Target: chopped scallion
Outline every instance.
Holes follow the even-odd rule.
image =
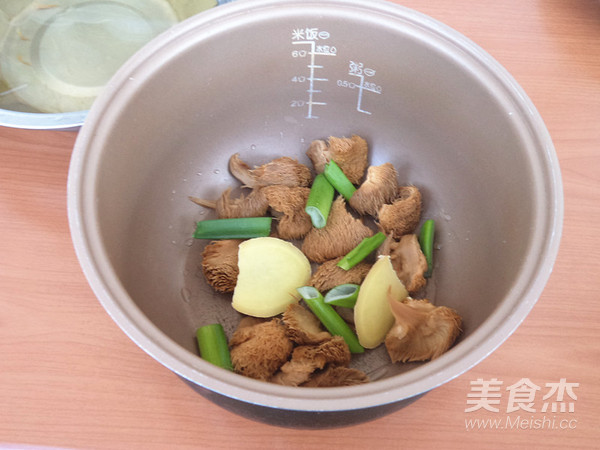
[[[355,284],[343,284],[337,286],[332,289],[325,295],[324,300],[326,304],[350,308],[353,308],[356,302],[359,292],[360,286]]]
[[[427,278],[431,277],[433,268],[433,245],[435,229],[435,221],[432,219],[430,219],[425,221],[421,228],[419,236],[419,242],[424,255],[426,259],[428,268],[424,276]]]
[[[315,228],[322,228],[326,225],[329,212],[332,204],[335,191],[323,173],[316,176],[313,182],[308,198],[305,210],[306,212],[311,218],[312,223]]]
[[[224,369],[233,370],[229,348],[226,335],[221,324],[217,323],[203,326],[197,329],[196,335],[201,357],[205,360]]]
[[[324,174],[327,179],[336,190],[337,190],[348,202],[356,190],[355,186],[353,185],[335,161],[332,160],[326,164],[324,170]]]
[[[271,228],[272,217],[246,217],[242,218],[219,219],[198,221],[196,230],[194,234],[194,238],[199,239],[245,239],[269,236]]]
[[[386,235],[382,232],[378,232],[378,233],[370,237],[364,239],[352,250],[339,261],[336,265],[347,271],[348,270],[355,266],[367,257],[372,252],[380,246],[386,240]]]
[[[349,348],[351,353],[363,353],[364,349],[360,344],[356,335],[349,326],[339,315],[331,305],[325,303],[322,294],[315,288],[311,286],[305,286],[297,289],[297,290],[311,310],[317,317],[331,334],[343,337]]]

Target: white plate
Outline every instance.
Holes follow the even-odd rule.
[[[168,0],[68,0],[48,1],[44,2],[33,2],[10,20],[6,32],[0,58],[0,68],[9,92],[25,104],[39,111],[49,113],[59,113],[89,109],[93,101],[106,83],[118,68],[133,54],[147,42],[180,20]]]

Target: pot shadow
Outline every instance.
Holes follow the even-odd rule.
[[[228,411],[253,421],[284,428],[303,429],[313,430],[338,428],[351,426],[373,421],[393,413],[410,405],[422,397],[425,393],[399,401],[374,407],[353,410],[331,411],[306,411],[279,409],[248,403],[218,394],[195,384],[185,378],[179,377],[189,386],[203,397],[218,406]]]

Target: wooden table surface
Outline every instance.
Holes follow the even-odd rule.
[[[564,181],[565,215],[562,245],[551,278],[536,306],[518,330],[493,354],[463,375],[423,396],[409,407],[370,422],[334,430],[291,430],[253,422],[227,411],[200,396],[129,340],[104,311],[86,282],[72,248],[66,213],[66,183],[70,155],[77,133],[0,128],[0,448],[30,445],[89,449],[238,448],[464,448],[600,448],[600,242],[600,2],[596,0],[430,0],[402,2],[451,26],[484,48],[511,72],[537,106],[554,140]],[[470,410],[467,401],[477,397],[478,387],[495,379],[500,383],[498,411]],[[526,398],[528,392],[537,392],[533,399]]]

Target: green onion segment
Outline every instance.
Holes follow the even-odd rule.
[[[324,174],[321,173],[316,176],[314,180],[310,191],[305,209],[306,212],[311,218],[312,223],[315,228],[322,228],[326,225],[329,212],[332,204],[335,191],[333,186],[328,181]]]
[[[353,308],[356,302],[359,292],[360,286],[355,284],[343,284],[337,286],[332,289],[325,295],[324,300],[326,304],[350,308]]]
[[[386,237],[385,233],[379,231],[378,233],[370,237],[364,239],[352,250],[339,261],[336,265],[347,271],[348,270],[355,266],[367,257],[370,253],[376,249],[385,241]]]
[[[425,221],[421,228],[419,236],[419,242],[422,250],[427,262],[428,269],[424,275],[426,278],[431,277],[432,272],[433,268],[433,245],[435,229],[435,221],[432,219],[430,219]]]
[[[337,190],[348,202],[356,190],[355,186],[349,180],[339,166],[332,160],[326,164],[324,170],[324,174],[327,179],[336,190]]]
[[[194,238],[199,239],[245,239],[270,236],[272,217],[245,217],[241,218],[219,219],[199,221],[194,234]]]
[[[201,358],[215,365],[228,370],[233,370],[227,339],[223,328],[221,324],[216,323],[203,326],[197,329],[196,334],[198,344]]]
[[[305,286],[297,289],[297,290],[311,310],[317,317],[331,334],[343,337],[349,348],[351,353],[363,353],[364,349],[360,344],[356,335],[349,326],[339,315],[331,305],[325,303],[322,294],[315,288],[311,286]]]

